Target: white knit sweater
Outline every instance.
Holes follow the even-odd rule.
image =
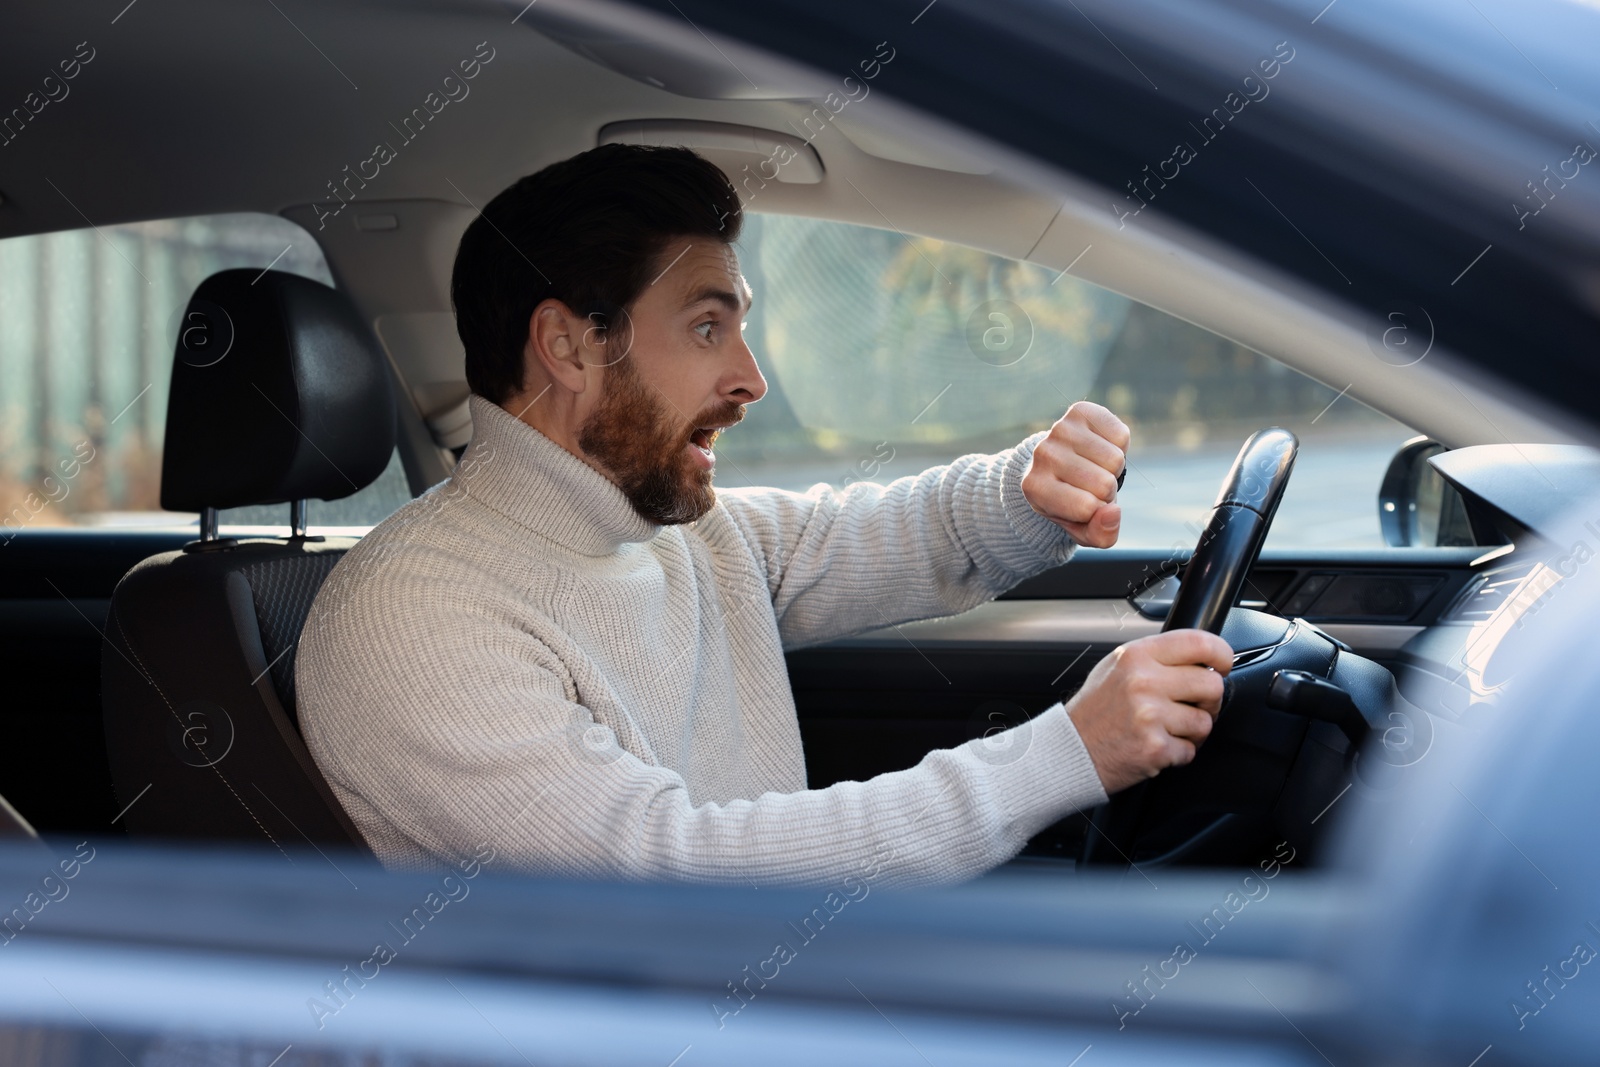
[[[316,599],[298,652],[297,689],[302,732],[319,767],[376,854],[391,868],[426,868],[491,843],[506,868],[563,876],[771,884],[832,884],[852,876],[886,886],[954,883],[1011,858],[1034,833],[1071,812],[1106,799],[1093,764],[1061,704],[1001,736],[929,754],[914,768],[810,791],[783,651],[875,628],[968,610],[1072,553],[1068,535],[1029,508],[1019,486],[1037,437],[996,456],[970,455],[884,487],[862,482],[841,493],[820,485],[803,494],[767,489],[721,490],[713,511],[692,525],[660,528],[639,517],[612,482],[499,407],[473,396],[474,438],[453,475],[381,523],[338,563]]]

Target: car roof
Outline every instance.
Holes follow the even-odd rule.
[[[22,12],[0,47],[4,88],[18,103],[80,50],[90,55],[64,99],[48,105],[7,145],[0,236],[228,210],[279,212],[306,225],[325,248],[336,276],[379,330],[422,409],[430,382],[461,378],[446,283],[455,240],[477,207],[515,178],[589,146],[610,123],[660,117],[796,130],[816,99],[877,55],[892,55],[860,105],[840,109],[820,150],[827,174],[817,185],[769,183],[752,207],[922,233],[1066,269],[1271,354],[1450,444],[1592,438],[1600,188],[1586,168],[1520,229],[1511,205],[1526,183],[1570,159],[1600,92],[1581,45],[1600,14],[1566,3],[1520,5],[1512,41],[1491,20],[1511,17],[1490,4],[1480,16],[1414,0],[1382,8],[1261,2],[1143,3],[942,0],[910,15],[890,3],[698,2],[691,20],[671,0],[405,3],[335,0],[304,10],[177,1],[127,7],[98,26],[56,6]],[[1389,366],[1377,345],[1397,308],[1428,327],[1431,356],[1418,366]],[[1211,145],[1205,115],[1235,107],[1250,75],[1271,91]],[[442,105],[444,82],[481,51],[488,59],[463,99]],[[1174,181],[1150,181],[1185,138],[1198,153]],[[370,183],[353,180],[387,138],[396,156]],[[408,140],[405,117],[437,105],[437,119]],[[1151,209],[1122,217],[1137,181]],[[1268,81],[1259,67],[1278,53],[1294,56]],[[649,84],[651,69],[675,79],[677,94]],[[327,216],[355,193],[358,209]],[[362,230],[364,216],[393,229]]]

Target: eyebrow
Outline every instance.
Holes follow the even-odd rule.
[[[690,293],[684,302],[683,308],[689,308],[706,301],[714,301],[721,304],[731,312],[737,314],[745,307],[739,299],[733,292],[714,285],[708,285]]]

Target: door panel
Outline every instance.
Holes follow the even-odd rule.
[[[111,789],[100,708],[100,638],[114,586],[133,565],[148,556],[179,547],[194,536],[182,531],[103,531],[70,529],[19,531],[0,550],[0,676],[8,680],[1,712],[5,742],[0,748],[0,791],[40,832],[115,834],[121,829],[112,823],[121,808]]]

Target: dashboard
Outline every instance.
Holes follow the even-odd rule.
[[[1538,627],[1528,626],[1580,569],[1600,554],[1600,522],[1572,514],[1577,503],[1600,498],[1600,451],[1583,446],[1507,444],[1456,449],[1430,458],[1429,463],[1458,494],[1479,543],[1505,543],[1485,551],[1469,565],[1470,576],[1430,625],[1418,631],[1397,652],[1394,667],[1400,694],[1434,718],[1466,726],[1495,707],[1515,685],[1509,666],[1526,643],[1537,640]]]
[[[1506,445],[1465,448],[1428,460],[1459,497],[1476,544],[1264,551],[1244,587],[1238,607],[1297,621],[1346,650],[1335,680],[1349,686],[1370,729],[1358,756],[1337,724],[1287,715],[1253,698],[1231,704],[1196,767],[1166,774],[1151,799],[1208,824],[1233,812],[1305,845],[1308,862],[1348,805],[1328,810],[1353,780],[1380,787],[1497,705],[1514,686],[1505,669],[1512,648],[1544,628],[1530,625],[1568,575],[1600,552],[1600,518],[1581,544],[1556,545],[1555,534],[1573,498],[1600,492],[1600,453],[1588,449]],[[1188,553],[1122,547],[1081,550],[1063,566],[1041,573],[989,603],[952,617],[899,624],[787,654],[813,788],[912,766],[932,748],[960,745],[996,721],[1019,722],[1076,692],[1095,663],[1118,644],[1159,631]],[[1068,820],[1030,845],[1027,855],[1042,858],[1076,857],[1087,829]],[[1225,866],[1231,857],[1214,848],[1204,861]],[[1175,823],[1174,836],[1201,832]]]

